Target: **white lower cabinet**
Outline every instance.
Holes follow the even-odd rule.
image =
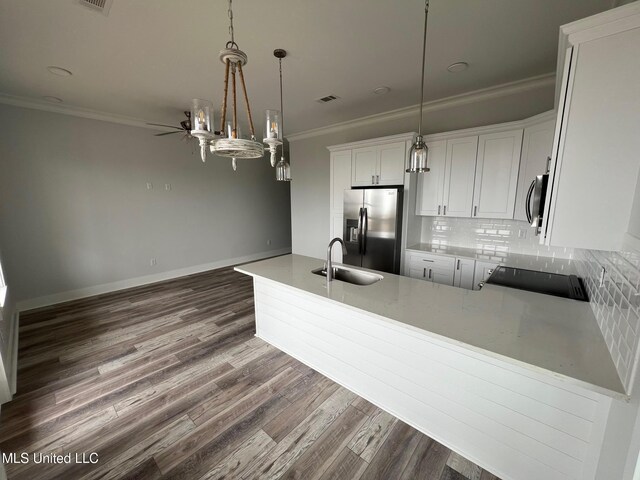
[[[405,271],[409,272],[410,277],[441,284],[449,285],[453,286],[454,280],[455,258],[446,256],[427,254],[423,254],[412,252],[406,255],[407,263]]]
[[[407,250],[406,255],[405,272],[409,277],[470,290],[479,290],[478,284],[485,281],[499,264],[495,262],[476,261],[474,258],[458,257]]]
[[[475,261],[475,270],[473,284],[473,289],[476,290],[480,288],[479,284],[486,281],[493,271],[500,264],[493,262],[489,262]]]
[[[454,286],[457,287],[472,290],[474,283],[474,277],[476,265],[476,261],[468,258],[456,258],[455,261],[454,282]]]

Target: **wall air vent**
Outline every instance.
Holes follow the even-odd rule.
[[[106,16],[108,16],[113,0],[78,0],[80,4],[90,8],[95,11],[99,12]]]
[[[315,100],[319,103],[325,103],[333,101],[338,99],[341,98],[335,95],[328,95],[317,99]]]

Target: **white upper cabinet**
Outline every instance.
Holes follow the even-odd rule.
[[[460,138],[447,140],[445,177],[442,214],[447,216],[464,217],[471,217],[476,160],[478,144],[478,136]]]
[[[398,142],[354,149],[352,153],[352,186],[391,185],[402,185],[404,181],[405,161],[407,152],[406,147],[406,141]]]
[[[619,8],[561,27],[561,40],[566,39],[569,49],[560,49],[561,54],[566,53],[561,89],[558,127],[555,134],[550,177],[550,186],[547,190],[542,236],[544,242],[549,245],[615,251],[621,248],[631,220],[633,200],[637,188],[640,165],[640,37],[640,2],[635,2]]]
[[[405,165],[405,159],[407,155],[405,142],[392,143],[378,147],[378,174],[377,183],[380,185],[402,185],[404,181]]]
[[[377,151],[376,147],[365,147],[352,150],[352,161],[351,186],[367,186],[375,184],[375,178],[377,170]]]
[[[478,137],[477,161],[475,168],[475,183],[473,192],[473,217],[508,219],[513,218],[523,133],[522,129],[482,135]]]
[[[418,181],[416,207],[416,215],[436,216],[442,214],[442,210],[444,191],[444,183],[447,142],[443,140],[429,143],[427,144],[428,150],[428,157],[427,164],[430,169],[427,173],[418,175]]]
[[[524,130],[517,191],[515,204],[514,219],[518,220],[527,221],[526,208],[527,195],[530,185],[535,179],[537,175],[541,175],[546,173],[551,154],[552,149],[555,124],[555,119],[551,119],[525,128]]]

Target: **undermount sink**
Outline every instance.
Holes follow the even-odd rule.
[[[333,279],[356,285],[365,286],[375,283],[383,279],[383,276],[375,273],[352,269],[344,266],[332,267],[333,273]],[[326,277],[326,270],[324,266],[311,271],[313,274]]]

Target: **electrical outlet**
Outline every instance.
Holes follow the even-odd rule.
[[[166,183],[165,185],[165,189],[166,191],[170,191],[171,189],[171,185],[170,183]]]
[[[157,259],[155,258],[151,258],[150,261],[150,266],[156,266],[157,264]]]
[[[153,188],[153,184],[151,182],[147,182],[146,185],[146,189],[148,190],[152,190]]]
[[[518,238],[521,239],[527,239],[528,229],[519,229],[518,234]]]
[[[269,238],[266,242],[266,243],[269,247],[271,245],[271,241]]]

